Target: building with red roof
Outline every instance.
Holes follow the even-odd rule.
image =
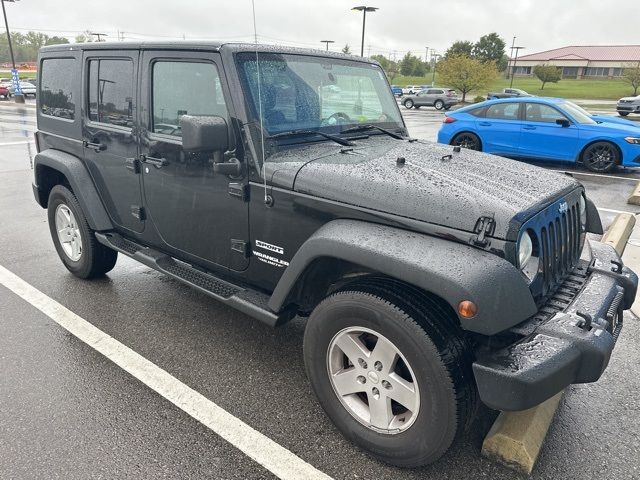
[[[563,78],[584,78],[603,79],[620,77],[624,68],[633,65],[640,65],[640,45],[592,45],[590,46],[568,46],[531,54],[519,56],[511,61],[511,72],[515,71],[515,76],[528,76],[533,74],[533,66],[540,64],[550,64],[561,67]]]

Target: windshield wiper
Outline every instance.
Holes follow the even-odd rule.
[[[341,131],[340,134],[358,132],[375,129],[388,135],[395,139],[401,140],[405,138],[398,134],[384,128],[371,124],[366,124],[364,125],[358,125]]]
[[[318,135],[335,142],[343,146],[352,146],[356,145],[352,142],[333,135],[318,131],[312,130],[293,130],[291,131],[283,132],[272,135],[266,138],[272,139],[277,138],[284,138],[288,137],[299,136]]]

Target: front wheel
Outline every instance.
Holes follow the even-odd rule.
[[[482,149],[481,142],[478,136],[470,132],[464,132],[455,136],[451,142],[451,145],[458,146],[471,150],[481,151]]]
[[[403,104],[405,107],[405,108],[409,109],[413,108],[414,104],[414,102],[412,100],[408,99],[409,100],[405,100]]]
[[[437,110],[442,110],[444,107],[444,102],[441,100],[437,100],[434,104],[434,106],[436,109]]]
[[[588,146],[583,152],[581,156],[582,161],[586,168],[594,172],[601,173],[610,172],[620,161],[620,155],[618,149],[612,144],[608,142],[597,142]]]
[[[411,467],[433,462],[445,453],[473,413],[475,392],[469,360],[462,345],[457,327],[439,304],[412,304],[383,293],[354,290],[334,293],[318,305],[309,318],[304,335],[304,354],[306,370],[313,389],[322,407],[343,435],[382,461],[398,466]]]
[[[56,185],[51,190],[48,202],[48,219],[51,235],[57,252],[65,267],[77,277],[87,279],[100,276],[113,269],[117,260],[117,252],[97,242],[93,231],[89,226],[78,202],[73,193],[67,188],[61,185]]]
[[[625,117],[630,114],[629,113],[629,112],[620,111],[617,113],[621,116]]]

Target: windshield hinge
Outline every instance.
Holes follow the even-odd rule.
[[[493,215],[489,216],[482,216],[477,220],[473,231],[477,234],[472,238],[473,244],[480,246],[486,246],[489,244],[489,240],[485,237],[490,236],[494,233],[495,227],[495,221]]]

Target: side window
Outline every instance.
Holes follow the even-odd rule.
[[[40,74],[40,109],[42,114],[69,120],[73,120],[75,116],[75,105],[71,88],[74,83],[73,78],[76,69],[75,64],[75,59],[71,58],[55,58],[51,59],[43,59]]]
[[[177,136],[181,136],[179,119],[182,115],[217,116],[228,117],[220,79],[216,66],[212,63],[196,62],[158,61],[153,64],[152,83],[152,123],[151,130],[155,133]]]
[[[93,121],[132,128],[133,122],[133,98],[134,94],[133,75],[133,62],[127,59],[97,59],[89,61],[89,72],[88,105],[89,119]]]
[[[498,119],[507,120],[518,120],[519,103],[498,103],[500,104],[495,104],[488,107],[486,113],[486,118]]]
[[[525,116],[526,121],[534,122],[555,123],[557,119],[566,119],[566,117],[554,108],[547,105],[535,103],[529,103],[526,105]]]

